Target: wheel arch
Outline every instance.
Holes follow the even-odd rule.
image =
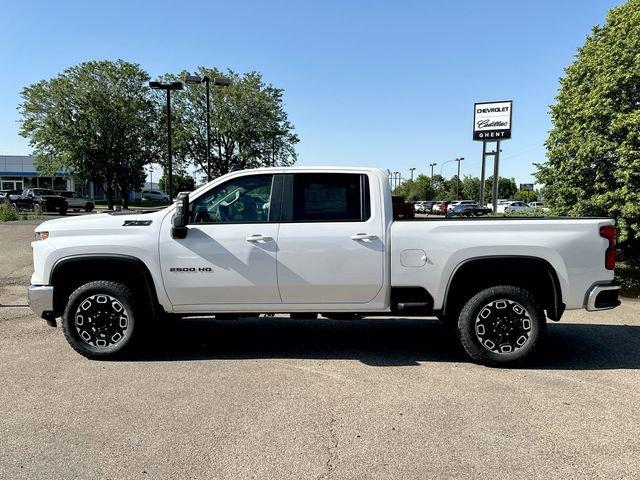
[[[541,303],[547,315],[551,320],[559,321],[565,309],[565,305],[562,301],[562,291],[557,272],[548,260],[539,257],[522,255],[492,255],[486,256],[472,257],[461,262],[454,268],[448,280],[443,299],[442,310],[442,316],[450,314],[465,300],[482,289],[501,284],[508,284],[530,289]],[[470,278],[470,282],[463,281]],[[524,271],[526,276],[522,275]]]
[[[144,300],[151,309],[151,312],[154,316],[164,310],[159,303],[155,286],[151,273],[142,260],[133,256],[116,254],[106,255],[79,255],[62,258],[55,263],[50,274],[50,283],[54,288],[54,296],[53,303],[55,316],[59,316],[63,311],[70,294],[81,285],[90,281],[99,280],[106,280],[119,281],[125,283],[133,290],[135,294],[142,295]]]

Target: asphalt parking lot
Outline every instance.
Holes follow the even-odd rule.
[[[467,363],[437,319],[375,319],[356,321],[296,321],[285,318],[249,318],[236,321],[192,320],[160,329],[138,354],[125,361],[90,361],[76,354],[66,343],[59,329],[52,329],[26,309],[25,287],[32,271],[30,242],[36,222],[0,223],[0,409],[0,479],[68,478],[153,479],[204,478],[306,478],[418,478],[640,478],[640,302],[626,300],[619,309],[602,313],[568,312],[560,324],[551,323],[546,343],[531,362],[521,369],[492,369]]]

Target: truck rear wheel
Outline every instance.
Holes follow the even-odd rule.
[[[115,357],[130,348],[136,329],[135,306],[132,294],[128,287],[120,283],[109,281],[92,281],[77,288],[70,296],[62,318],[62,329],[65,337],[74,350],[88,358],[97,359]]]
[[[546,317],[542,308],[528,290],[517,287],[504,285],[484,289],[467,301],[462,308],[457,323],[458,338],[466,354],[476,363],[492,366],[508,365],[521,361],[531,354],[540,341],[546,329]]]

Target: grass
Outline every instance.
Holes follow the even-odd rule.
[[[19,211],[15,209],[8,205],[0,205],[0,222],[14,221],[21,220],[39,220],[43,219],[43,215],[40,213]]]

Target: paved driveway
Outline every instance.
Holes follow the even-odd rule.
[[[158,331],[140,353],[126,361],[89,361],[71,351],[59,330],[49,328],[25,308],[24,286],[31,272],[30,241],[34,226],[23,223],[0,224],[0,333],[0,479],[58,478],[230,478],[283,479],[342,478],[640,478],[640,302],[629,301],[614,311],[597,314],[570,311],[559,324],[551,323],[546,344],[533,361],[523,369],[491,369],[467,363],[437,320],[427,319],[340,321],[293,321],[286,318],[246,319],[237,321],[191,320]]]

